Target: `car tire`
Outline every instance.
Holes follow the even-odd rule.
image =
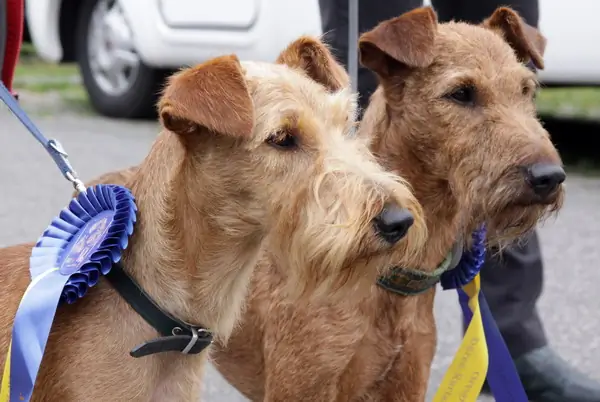
[[[159,92],[169,71],[151,68],[140,61],[136,68],[135,76],[129,81],[127,89],[117,94],[109,92],[102,88],[91,67],[90,48],[91,24],[93,12],[103,0],[83,0],[81,5],[76,28],[76,58],[82,78],[83,84],[88,94],[90,102],[94,109],[102,115],[115,118],[156,118],[156,111],[155,107]]]

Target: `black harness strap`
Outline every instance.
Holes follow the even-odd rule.
[[[105,276],[114,288],[135,311],[162,336],[153,340],[143,343],[134,348],[129,354],[133,357],[140,357],[163,352],[175,351],[185,354],[196,354],[201,352],[212,343],[213,337],[212,333],[206,329],[192,326],[181,321],[164,312],[124,270],[120,262],[113,265],[109,273]]]

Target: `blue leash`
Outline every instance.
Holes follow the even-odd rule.
[[[98,185],[86,190],[84,185],[68,161],[68,155],[57,140],[46,138],[27,115],[4,84],[0,82],[0,98],[49,154],[65,178],[70,181],[79,193],[42,234],[32,251],[30,259],[30,273],[32,281],[24,293],[14,318],[11,341],[5,360],[0,391],[0,402],[30,401],[57,309],[63,303],[71,304],[86,294],[88,289],[96,284],[101,276],[108,274],[114,264],[119,261],[133,231],[137,212],[133,196],[128,189],[120,186]]]
[[[72,167],[68,160],[68,155],[58,141],[54,139],[48,139],[44,136],[27,115],[19,105],[16,100],[4,84],[0,81],[0,97],[10,110],[21,122],[34,137],[47,151],[65,178],[72,183],[75,189],[80,192],[84,191],[85,187],[75,171]]]

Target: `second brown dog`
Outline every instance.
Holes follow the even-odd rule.
[[[535,74],[524,66],[528,62],[543,68],[544,38],[510,9],[500,8],[480,26],[458,23],[439,24],[432,8],[421,8],[381,24],[360,38],[361,62],[378,75],[381,84],[371,101],[357,135],[371,139],[373,149],[384,165],[410,182],[419,201],[423,206],[430,238],[415,260],[408,261],[399,253],[396,264],[430,273],[439,266],[458,241],[468,248],[471,232],[483,223],[487,223],[490,246],[501,246],[527,232],[544,216],[559,209],[562,203],[564,174],[559,156],[536,117],[534,100],[537,84]],[[346,299],[300,305],[287,297],[284,285],[289,274],[270,259],[268,252],[261,260],[255,274],[250,299],[241,327],[235,330],[227,344],[217,345],[210,355],[217,367],[227,380],[252,401],[313,401],[317,402],[378,401],[418,402],[424,400],[436,343],[436,333],[433,312],[434,288],[415,296],[402,296],[374,285],[371,294],[364,299],[348,292]],[[294,43],[280,55],[279,61],[295,68],[321,70],[306,54],[327,54],[327,63],[336,63],[327,49],[318,43],[307,47]],[[328,77],[327,86],[335,88],[348,80],[337,68],[338,74]],[[113,182],[119,177],[108,175],[102,181]]]
[[[528,62],[543,68],[544,38],[510,9],[500,8],[480,26],[461,23],[438,24],[432,8],[421,8],[381,24],[360,38],[361,62],[377,74],[381,84],[365,114],[358,134],[372,137],[372,148],[386,166],[409,181],[425,211],[430,238],[417,264],[407,267],[430,272],[440,265],[458,239],[467,239],[463,246],[468,247],[471,232],[483,223],[487,223],[490,245],[503,245],[533,228],[539,219],[561,207],[563,192],[561,184],[565,177],[558,154],[536,117],[534,98],[537,87],[536,75],[524,65]],[[366,301],[349,294],[345,301],[304,305],[291,303],[280,291],[286,272],[264,261],[255,274],[252,295],[241,326],[226,345],[215,349],[212,357],[217,367],[227,380],[253,401],[346,401],[415,402],[424,400],[436,343],[433,309],[434,288],[417,296],[401,296],[376,285]],[[285,60],[294,60],[289,48]]]
[[[417,249],[424,238],[421,209],[408,187],[395,176],[381,168],[363,140],[344,135],[353,126],[355,98],[349,90],[330,91],[306,73],[280,64],[240,61],[230,54],[181,71],[171,77],[157,106],[163,128],[140,167],[116,177],[133,192],[138,207],[136,228],[122,257],[120,279],[100,280],[82,301],[58,308],[36,382],[32,402],[86,402],[90,401],[143,402],[173,402],[198,400],[210,339],[202,335],[211,333],[222,342],[229,336],[244,307],[248,286],[265,243],[278,239],[271,255],[288,270],[292,288],[300,295],[346,293],[343,289],[369,290],[383,263],[391,263],[400,244]],[[11,326],[19,301],[30,281],[28,266],[32,243],[0,249],[0,319],[0,350],[7,351],[11,335]],[[139,308],[142,294],[148,294],[145,305],[151,304],[163,312]],[[143,353],[129,353],[137,345],[143,345]],[[327,68],[325,76],[335,76],[335,69]],[[25,391],[13,385],[13,393]]]

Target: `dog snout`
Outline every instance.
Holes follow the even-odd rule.
[[[382,211],[376,216],[373,222],[377,233],[387,242],[391,245],[395,244],[405,236],[414,222],[414,217],[408,210],[397,205],[386,205]]]
[[[534,164],[526,168],[525,173],[527,182],[536,195],[542,199],[545,199],[552,195],[564,181],[567,178],[564,170],[560,165],[554,164],[545,164],[537,163],[539,164]]]

